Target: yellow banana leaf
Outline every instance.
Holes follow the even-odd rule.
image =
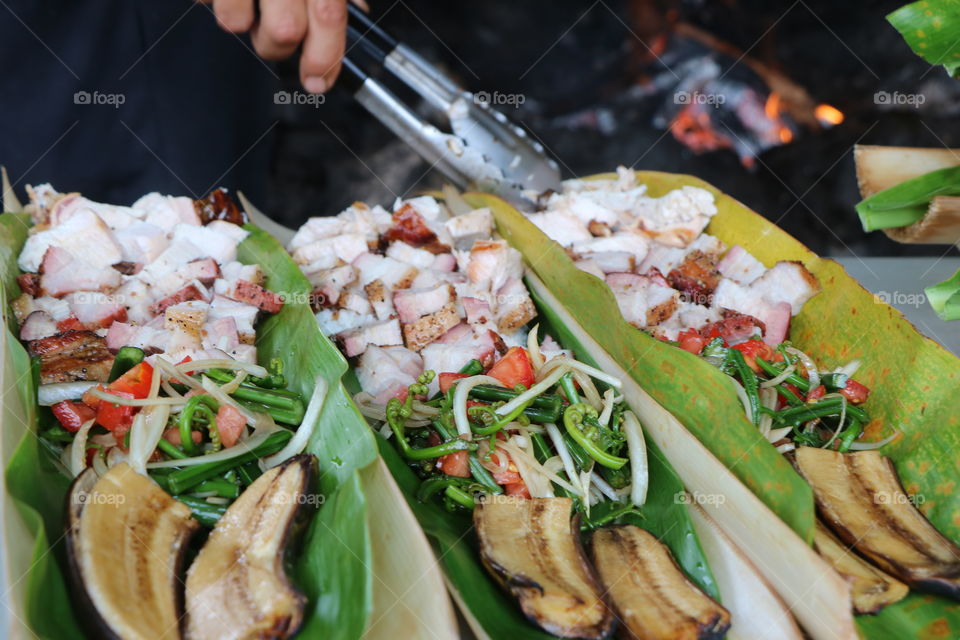
[[[866,291],[835,262],[818,256],[769,221],[707,183],[692,176],[657,172],[637,172],[637,178],[654,198],[685,185],[701,187],[714,194],[719,212],[706,230],[729,245],[739,244],[769,267],[779,260],[801,260],[818,278],[824,290],[805,305],[791,325],[790,339],[827,369],[860,359],[857,379],[873,390],[867,408],[873,420],[866,428],[866,440],[878,440],[898,430],[902,434],[881,450],[893,459],[904,484],[932,523],[954,541],[960,540],[960,494],[956,491],[960,472],[960,403],[957,392],[960,375],[960,361],[939,345],[918,333],[902,314]],[[650,337],[623,321],[611,291],[598,279],[577,269],[564,251],[509,205],[489,195],[469,194],[472,205],[492,208],[501,235],[524,254],[524,259],[576,321],[659,403],[669,411],[789,526],[809,543],[814,517],[811,492],[789,465],[747,420],[728,380],[709,364],[677,348]],[[939,598],[915,595],[875,616],[858,618],[860,629],[869,637],[957,637],[960,632],[960,606]]]

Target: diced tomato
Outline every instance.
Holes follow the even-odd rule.
[[[137,407],[122,405],[117,405],[108,401],[101,401],[97,410],[96,422],[113,433],[120,442],[132,424],[133,418]],[[135,396],[131,392],[110,389],[108,393],[132,400]]]
[[[164,431],[162,438],[176,446],[180,446],[182,442],[179,428],[171,428]],[[191,431],[191,438],[193,442],[198,443],[202,441],[202,435],[199,431]]]
[[[84,328],[81,322],[74,316],[70,316],[57,323],[57,328],[59,332],[72,331],[78,331]]]
[[[818,386],[810,390],[807,394],[805,399],[808,403],[813,401],[818,400],[823,397],[826,393],[826,389],[824,385],[818,385]],[[798,391],[794,391],[799,394]]]
[[[129,394],[131,398],[146,398],[149,393],[151,387],[153,375],[153,368],[149,363],[144,361],[139,363],[133,367],[116,380],[108,385],[108,393],[117,393],[121,392]]]
[[[243,432],[246,422],[246,418],[234,407],[226,404],[222,404],[219,409],[216,418],[217,426],[222,444],[226,448],[232,447],[236,444]]]
[[[96,416],[96,411],[85,404],[69,400],[67,400],[54,404],[51,408],[53,413],[63,428],[70,432],[77,432],[84,423],[92,419]]]
[[[93,395],[91,392],[94,388],[100,391],[106,391],[105,387],[102,385],[96,385],[84,393],[81,399],[82,403],[95,410],[99,407],[101,401],[99,397]]]
[[[701,334],[702,338],[709,342],[716,338],[720,338],[724,340],[723,344],[726,346],[726,341],[721,334],[719,323],[712,323],[703,328]]]
[[[521,384],[528,388],[534,384],[535,380],[532,364],[526,349],[519,347],[511,347],[503,357],[488,371],[487,375],[497,379],[506,387],[511,388]]]
[[[695,355],[699,355],[704,347],[706,342],[696,329],[689,329],[679,333],[678,340],[680,348]]]
[[[759,373],[761,371],[759,366],[756,362],[756,358],[760,357],[768,362],[773,362],[776,352],[774,348],[760,340],[749,339],[732,347],[741,352],[747,365],[755,372]]]
[[[441,393],[446,393],[453,385],[458,380],[466,377],[470,377],[466,374],[445,372],[439,374],[438,380]]]
[[[531,495],[525,483],[521,480],[520,482],[509,484],[504,486],[505,495],[520,497],[526,499],[530,499]]]
[[[499,473],[493,474],[494,479],[497,484],[504,485],[514,484],[523,481],[515,466],[511,463],[506,471]]]
[[[459,477],[470,477],[469,460],[467,450],[460,450],[445,455],[440,458],[436,467],[448,475]]]
[[[849,379],[844,388],[838,391],[851,403],[856,405],[861,404],[867,400],[870,392],[869,388],[862,384],[852,379]]]

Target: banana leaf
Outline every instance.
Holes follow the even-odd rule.
[[[874,299],[834,261],[820,258],[769,221],[703,181],[691,176],[654,172],[636,172],[653,197],[685,185],[699,186],[714,194],[719,212],[706,230],[729,245],[739,244],[768,266],[779,260],[801,260],[818,278],[823,288],[792,321],[791,340],[827,368],[861,360],[857,378],[873,390],[867,407],[872,417],[864,438],[876,441],[899,430],[901,434],[881,451],[892,459],[908,492],[919,497],[920,508],[939,530],[956,542],[960,539],[960,496],[955,489],[960,472],[954,453],[960,443],[960,417],[957,413],[956,390],[960,381],[960,361],[939,345],[918,333],[899,311]],[[623,322],[613,297],[606,286],[594,277],[577,271],[565,253],[512,208],[488,196],[470,196],[493,209],[500,232],[518,249],[564,307],[657,401],[670,411],[796,532],[808,541],[814,518],[810,491],[793,471],[767,443],[756,439],[733,391],[708,363],[648,336]],[[870,638],[903,637],[925,630],[937,632],[932,637],[960,636],[960,607],[941,598],[913,595],[877,615],[857,618],[861,631]]]
[[[887,20],[898,30],[914,52],[932,65],[943,65],[949,75],[960,78],[960,53],[956,45],[960,38],[960,0],[922,0],[902,7],[887,16]]]
[[[322,633],[324,637],[350,639],[363,637],[373,606],[373,564],[366,499],[358,471],[376,460],[376,445],[366,425],[341,386],[333,382],[318,428],[307,448],[320,459],[320,487],[327,501],[308,528],[296,577],[301,588],[312,597],[305,617],[304,632],[308,637]],[[0,223],[0,282],[4,291],[3,312],[7,324],[5,370],[14,369],[17,380],[4,379],[3,418],[4,452],[15,436],[20,440],[6,467],[5,482],[34,541],[31,564],[12,576],[11,591],[20,592],[19,581],[25,581],[23,600],[24,623],[41,638],[82,638],[66,587],[62,541],[62,507],[69,482],[54,466],[54,461],[36,436],[35,390],[25,349],[8,329],[12,324],[8,301],[20,293],[14,278],[17,274],[16,257],[26,236],[25,215],[1,214]],[[267,234],[250,225],[250,236],[238,247],[240,260],[262,264],[269,289],[285,293],[287,300],[283,310],[258,327],[258,355],[263,363],[276,356],[283,359],[293,388],[308,396],[317,373],[337,382],[347,367],[338,351],[319,332],[307,301],[309,285],[280,245]],[[9,535],[11,526],[4,529],[7,550],[24,542]]]
[[[422,503],[415,497],[421,482],[389,441],[378,436],[380,453],[401,489],[408,503],[433,545],[455,597],[477,634],[489,638],[543,639],[554,637],[538,629],[525,619],[513,599],[502,590],[482,566],[470,514],[450,513],[434,502]],[[685,503],[677,498],[684,493],[684,485],[655,445],[648,442],[650,489],[647,501],[640,514],[627,516],[623,521],[648,529],[668,546],[679,564],[690,578],[712,597],[721,599],[715,579],[710,570]],[[566,329],[550,308],[534,297],[538,307],[541,330],[553,336],[566,348],[572,349],[579,360],[596,365],[578,343],[575,335]],[[360,391],[355,375],[348,375],[346,379],[351,390]]]

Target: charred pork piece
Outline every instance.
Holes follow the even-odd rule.
[[[597,582],[579,544],[579,527],[571,519],[572,501],[568,498],[494,499],[479,502],[474,512],[474,522],[479,536],[481,557],[486,567],[518,601],[523,613],[533,622],[549,633],[564,638],[600,639],[609,637],[614,627],[613,614],[603,601]]]
[[[212,191],[206,198],[194,201],[194,207],[203,225],[207,224],[215,220],[221,220],[242,226],[249,221],[247,214],[240,209],[225,189],[221,187]]]
[[[220,519],[188,571],[186,586],[186,638],[201,640],[211,639],[286,638],[294,634],[302,622],[305,597],[292,587],[283,571],[283,555],[289,533],[299,506],[303,504],[312,468],[312,455],[299,455],[265,472],[234,501]]]
[[[801,474],[813,488],[817,507],[824,522],[841,540],[882,569],[916,589],[960,600],[960,548],[938,532],[914,505],[904,490],[891,460],[876,451],[864,451],[844,454],[820,448],[802,447],[796,451],[795,462]]]
[[[134,471],[125,463],[119,463],[100,478],[90,467],[75,480],[68,494],[67,509],[67,547],[70,566],[83,602],[75,610],[87,612],[98,636],[127,640],[179,639],[182,609],[180,569],[187,541],[198,526],[188,507],[172,498],[149,478]]]
[[[79,381],[107,381],[114,357],[107,348],[105,340],[91,331],[68,331],[51,336],[31,341],[27,345],[30,356],[39,356],[41,365],[41,384]]]
[[[625,525],[598,529],[592,536],[590,544],[591,557],[608,596],[621,621],[623,637],[641,640],[703,640],[723,638],[730,626],[730,613],[690,582],[676,564],[668,548],[647,531],[631,525]]]
[[[840,575],[850,583],[854,610],[859,615],[877,613],[886,606],[902,599],[907,595],[909,590],[906,585],[874,567],[846,548],[822,523],[818,521],[814,533],[814,542],[817,551]]]

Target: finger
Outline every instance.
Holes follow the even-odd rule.
[[[226,30],[235,33],[247,32],[252,26],[254,21],[254,0],[213,0],[213,10],[221,27]]]
[[[307,32],[307,0],[260,0],[260,18],[252,33],[252,42],[257,53],[267,60],[282,60],[292,55],[303,40]]]
[[[322,93],[331,87],[339,72],[344,51],[347,16],[346,0],[308,0],[308,28],[300,63],[300,77],[305,89],[312,93]]]

